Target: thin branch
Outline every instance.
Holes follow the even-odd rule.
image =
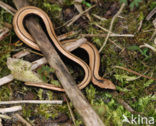
[[[156,52],[156,48],[146,43],[143,44],[145,45],[141,45],[138,47],[142,48],[145,47],[150,49],[155,52]]]
[[[80,36],[85,37],[106,37],[108,35],[106,34],[80,34]],[[112,33],[111,32],[110,37],[134,37],[134,35],[132,34],[120,34]]]
[[[67,26],[69,27],[71,25],[77,20],[84,14],[96,6],[97,5],[94,5],[92,6],[81,13],[73,17],[70,21],[71,21]]]
[[[133,81],[138,79],[142,77],[140,76],[138,76],[138,77],[127,80],[129,81]],[[149,71],[146,71],[142,74],[145,74]]]
[[[156,30],[151,28],[150,30],[144,30],[142,31],[143,33],[152,32]]]
[[[65,50],[70,51],[72,51],[79,47],[81,46],[79,45],[83,45],[82,44],[87,42],[87,39],[83,38],[77,40],[75,40],[72,42],[73,43],[69,45],[68,43],[66,44],[67,43],[62,43],[62,47],[63,46]]]
[[[0,117],[0,126],[4,126],[2,124],[2,119]]]
[[[5,108],[0,108],[0,113],[4,114],[5,113],[15,112],[18,111],[22,110],[22,106],[15,106],[11,107]]]
[[[12,119],[10,116],[2,114],[0,114],[0,118],[7,119],[9,120]]]
[[[0,7],[1,7],[11,14],[13,15],[18,11],[7,4],[1,1],[0,2]]]
[[[61,91],[59,88],[51,84],[45,83],[39,82],[41,83],[29,82],[25,82],[25,85],[29,86],[40,87],[38,88],[43,88],[51,90],[56,90],[59,91],[57,90]]]
[[[151,40],[155,37],[156,33],[156,17],[153,21],[153,26],[154,24],[155,29],[150,39]],[[154,42],[156,45],[155,41],[154,39]]]
[[[118,103],[122,105],[125,109],[132,113],[136,113],[136,111],[127,103],[122,99],[118,96],[121,95],[119,93],[115,91],[116,92],[113,92],[111,93],[114,99],[116,99]]]
[[[82,3],[83,0],[74,0],[74,2],[81,3]]]
[[[32,65],[31,70],[34,70],[40,66],[47,63],[47,61],[45,57],[42,58],[37,60],[33,62],[32,61]]]
[[[76,126],[76,121],[75,123],[76,120],[74,116],[73,112],[71,108],[67,97],[66,96],[67,95],[63,95],[65,96],[65,100],[66,100],[67,104],[71,117],[74,124],[74,126]]]
[[[78,33],[76,31],[72,31],[58,36],[57,35],[58,39],[59,41],[60,39],[60,41],[68,38],[69,37],[74,35]]]
[[[121,16],[119,14],[118,16],[119,18],[124,19],[126,18]]]
[[[78,12],[81,13],[83,12],[83,9],[81,4],[76,2],[75,1],[74,5]],[[86,15],[89,20],[90,21],[91,21],[91,17],[90,17],[89,13],[86,13]]]
[[[25,49],[26,50],[23,50],[13,55],[13,58],[20,58],[30,54],[30,51]]]
[[[132,113],[134,113],[135,112],[133,108],[127,103],[122,99],[121,98],[117,98],[118,103],[119,103],[124,106],[125,109]]]
[[[146,18],[146,20],[150,20],[152,16],[156,13],[156,6],[148,15]]]
[[[110,39],[108,40],[112,43],[118,48],[122,50],[124,49],[124,48],[120,46],[117,44],[115,44],[117,43]]]
[[[155,37],[156,33],[156,27],[150,39],[151,40]]]
[[[3,24],[2,22],[3,26],[11,30],[13,26],[11,26],[13,25],[7,22],[3,22]]]
[[[106,32],[110,32],[110,37],[134,37],[134,35],[132,34],[120,34],[114,33],[111,31],[110,31],[107,29],[103,27],[96,23],[94,23],[94,25]],[[103,35],[104,37],[108,36],[105,34],[100,34]]]
[[[12,75],[13,74],[10,74],[4,77],[0,78],[0,86],[1,86],[12,81],[14,78]]]
[[[153,78],[139,73],[130,69],[120,66],[114,66],[114,68],[118,68],[126,71],[134,74],[148,79],[156,80],[156,78]]]
[[[13,104],[61,104],[64,102],[61,100],[21,100],[17,101],[0,101],[0,105],[4,105]]]
[[[16,112],[15,116],[17,119],[27,126],[32,126],[29,122],[25,120],[22,116],[17,113]]]
[[[107,21],[107,19],[103,17],[101,17],[95,14],[92,14],[94,17],[102,21]]]
[[[139,32],[141,30],[143,22],[143,21],[142,19],[139,23],[139,28],[138,26],[137,32]]]
[[[4,29],[0,29],[0,41],[4,39],[8,34],[9,33],[9,29],[7,28],[2,28]]]
[[[96,23],[94,23],[94,25],[106,32],[110,32],[110,34],[113,32],[103,27]]]
[[[156,17],[152,22],[156,30]]]
[[[100,52],[101,52],[106,44],[109,37],[111,33],[113,26],[113,24],[115,20],[118,16],[118,14],[119,16],[125,6],[125,4],[123,3],[120,8],[118,12],[113,16],[109,29],[109,31],[105,40],[102,46],[99,51]]]

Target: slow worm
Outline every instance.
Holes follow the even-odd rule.
[[[36,50],[40,51],[39,47],[38,46],[35,42],[35,41],[31,36],[26,30],[24,27],[23,22],[24,19],[27,15],[34,14],[40,17],[43,21],[46,27],[46,29],[52,41],[58,50],[65,56],[71,60],[72,60],[78,64],[83,68],[85,75],[85,76],[81,82],[78,86],[81,90],[82,89],[87,86],[91,79],[95,85],[96,85],[102,88],[115,89],[115,88],[114,84],[110,81],[99,76],[99,72],[98,74],[100,63],[100,57],[98,51],[94,45],[88,42],[84,43],[79,47],[85,50],[86,50],[89,55],[89,66],[82,60],[63,48],[63,46],[62,45],[67,43],[71,45],[74,40],[64,42],[60,42],[57,38],[51,21],[47,14],[42,10],[36,7],[32,6],[27,6],[18,10],[14,17],[13,22],[14,30],[17,36],[26,44]],[[54,86],[53,85],[51,89],[58,91],[64,91],[64,89],[59,87]]]

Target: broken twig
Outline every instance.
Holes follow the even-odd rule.
[[[146,43],[143,44],[145,45],[141,45],[138,47],[142,48],[145,47],[150,49],[155,52],[156,52],[156,48]]]
[[[2,105],[6,104],[4,105],[9,104],[22,104],[20,103],[25,104],[61,104],[64,102],[61,100],[21,100],[17,101],[0,101],[0,105],[4,104]]]
[[[6,119],[10,120],[12,118],[10,116],[2,114],[0,114],[0,118]]]
[[[97,5],[94,5],[92,6],[81,13],[75,16],[71,19],[69,24],[67,26],[69,27],[71,25],[77,20],[84,14],[96,6]]]
[[[5,108],[0,108],[0,113],[4,114],[5,113],[15,112],[18,111],[22,110],[22,106],[15,106],[11,107]]]
[[[102,21],[107,21],[107,19],[103,17],[101,17],[95,14],[92,14],[94,17]]]
[[[146,18],[146,19],[148,22],[151,18],[156,12],[156,6],[148,15]]]
[[[74,126],[76,126],[76,121],[75,123],[76,120],[74,116],[73,112],[71,108],[67,97],[65,96],[67,95],[64,95],[65,99],[67,103],[67,104],[71,117],[74,124]]]
[[[22,116],[17,113],[16,112],[15,116],[17,119],[27,126],[32,126],[29,122],[25,120]]]
[[[108,35],[106,34],[79,34],[83,37],[106,37]],[[112,33],[111,32],[110,37],[134,37],[134,35],[132,34],[120,34]]]
[[[103,44],[99,51],[100,52],[101,52],[106,44],[109,37],[111,33],[113,26],[113,24],[115,20],[118,16],[118,14],[119,16],[125,6],[125,4],[123,3],[120,8],[118,12],[114,15],[111,21],[110,28],[109,26],[109,31]]]

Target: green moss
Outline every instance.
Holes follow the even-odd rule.
[[[10,100],[10,98],[12,94],[11,93],[11,89],[6,86],[2,86],[0,90],[0,101],[7,101],[9,98]]]

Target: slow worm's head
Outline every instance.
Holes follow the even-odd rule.
[[[103,79],[103,83],[98,86],[102,88],[109,89],[116,90],[116,86],[112,83],[112,81],[105,79]]]

